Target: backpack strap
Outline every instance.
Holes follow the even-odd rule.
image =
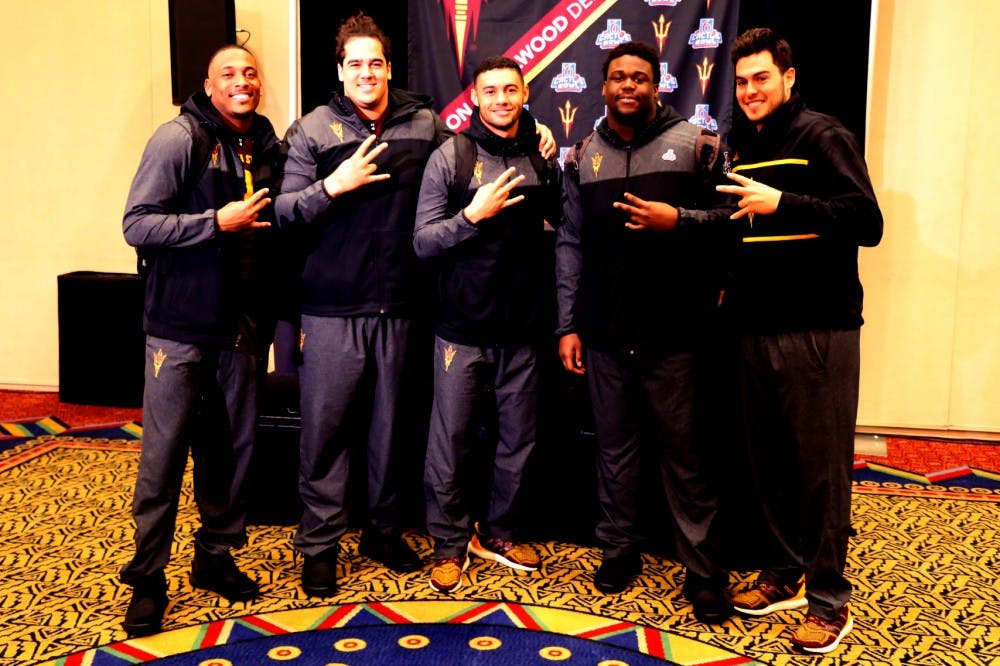
[[[454,178],[448,185],[448,203],[447,210],[450,215],[455,215],[465,207],[469,186],[473,173],[477,151],[473,140],[464,133],[458,133],[453,140],[455,174]]]
[[[175,200],[179,204],[185,200],[195,188],[207,167],[217,143],[199,122],[186,113],[182,112],[177,116],[177,121],[188,131],[192,139],[191,151],[187,169],[182,178],[178,192],[175,196]],[[155,250],[136,248],[137,258],[137,273],[144,278],[150,273]]]

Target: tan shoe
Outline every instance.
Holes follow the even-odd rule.
[[[756,585],[749,590],[736,594],[732,600],[735,610],[743,614],[754,616],[762,616],[776,611],[803,608],[807,606],[808,602],[805,595],[805,585],[803,577],[793,585],[776,586],[766,582],[758,581]]]
[[[853,618],[846,604],[841,610],[836,619],[832,621],[828,621],[813,615],[808,615],[805,620],[794,632],[791,641],[794,646],[806,652],[824,654],[832,651],[838,647],[841,641],[853,628]]]
[[[462,584],[462,575],[470,563],[467,555],[461,558],[455,557],[436,558],[432,560],[432,564],[429,582],[430,587],[436,591],[446,593],[452,592],[460,588]]]
[[[540,558],[531,546],[494,538],[483,538],[475,533],[471,538],[468,548],[469,552],[478,557],[498,562],[512,568],[524,571],[536,571],[540,565]]]

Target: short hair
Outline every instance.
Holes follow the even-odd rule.
[[[499,55],[487,57],[474,69],[473,78],[474,83],[478,79],[479,75],[488,71],[503,69],[507,69],[516,70],[523,83],[523,73],[519,64],[514,60],[508,57]]]
[[[377,25],[373,19],[361,12],[356,15],[345,19],[340,26],[336,38],[336,55],[338,63],[343,63],[345,55],[345,48],[348,41],[354,38],[362,38],[366,37],[375,39],[380,42],[385,59],[387,63],[391,62],[391,43],[387,34]]]
[[[620,44],[610,51],[602,66],[602,72],[603,80],[607,80],[610,64],[613,60],[623,56],[632,55],[640,58],[650,64],[653,74],[653,81],[654,85],[658,86],[660,82],[660,61],[657,51],[650,45],[643,42],[633,41]]]
[[[782,74],[793,66],[791,45],[771,28],[750,28],[744,32],[736,39],[731,50],[731,56],[734,66],[739,59],[765,51],[770,52],[773,60],[778,69]]]
[[[229,50],[239,50],[243,51],[252,57],[256,63],[256,56],[251,50],[241,45],[233,44],[227,44],[222,46],[212,53],[206,66],[206,76],[208,76],[208,71],[213,63],[219,55]]]

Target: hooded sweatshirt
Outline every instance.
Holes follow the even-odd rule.
[[[336,92],[328,104],[317,108],[293,123],[285,137],[288,153],[282,191],[274,204],[281,227],[308,226],[311,238],[302,274],[302,313],[314,316],[375,316],[412,317],[419,294],[418,266],[411,242],[421,176],[431,152],[452,134],[431,107],[431,98],[390,88],[388,107],[378,140],[388,143],[388,148],[374,160],[379,174],[390,174],[390,179],[365,185],[335,198],[328,197],[321,181],[343,163],[376,128],[359,117],[351,101]]]
[[[238,136],[224,122],[206,95],[199,91],[185,102],[178,117],[159,127],[148,142],[130,188],[123,219],[124,239],[147,260],[149,271],[145,281],[144,329],[149,335],[189,343],[232,346],[247,315],[254,316],[258,303],[259,250],[263,247],[261,232],[221,233],[216,227],[216,211],[230,202],[244,200],[250,183],[254,191],[274,186],[280,175],[280,145],[268,118],[255,114],[249,132]],[[205,156],[205,164],[195,164],[198,155]],[[260,219],[269,219],[271,212],[266,208]]]
[[[469,182],[456,184],[456,138],[450,139],[431,156],[423,177],[413,241],[417,254],[424,259],[432,259],[437,272],[437,295],[436,334],[445,340],[471,346],[518,346],[534,342],[538,334],[544,305],[550,303],[551,277],[545,275],[546,259],[545,220],[557,227],[562,217],[560,202],[560,171],[555,160],[549,160],[540,177],[531,159],[539,151],[535,121],[527,111],[522,112],[515,138],[500,137],[484,126],[476,110],[466,134],[475,143],[475,165]],[[512,198],[523,195],[526,199],[472,225],[462,213],[480,186],[495,179],[512,166],[526,179],[508,195]],[[463,198],[453,204],[449,199],[453,187],[465,188]]]
[[[589,140],[577,145],[567,157],[564,184],[565,222],[557,234],[557,286],[560,335],[578,332],[585,344],[601,351],[661,354],[693,349],[717,298],[720,275],[718,252],[710,243],[710,231],[718,225],[700,223],[719,199],[714,190],[713,173],[717,163],[718,137],[687,122],[671,106],[660,107],[652,123],[637,131],[631,143],[623,140],[603,120]],[[671,231],[627,230],[628,215],[612,206],[614,202],[625,202],[626,191],[645,200],[667,202],[679,208],[679,227]]]

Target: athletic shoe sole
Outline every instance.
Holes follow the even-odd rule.
[[[532,571],[537,571],[539,567],[533,567],[520,564],[508,559],[504,556],[487,549],[481,546],[476,547],[471,539],[468,545],[468,552],[480,558],[497,562],[511,568],[518,570],[531,572]]]
[[[790,599],[786,599],[774,602],[762,608],[744,608],[734,603],[734,609],[741,614],[752,616],[763,616],[775,612],[783,610],[792,610],[808,607],[808,601],[803,592],[803,596],[798,596]]]

